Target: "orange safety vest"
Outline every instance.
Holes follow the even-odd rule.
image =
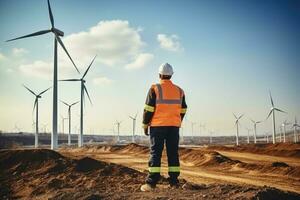
[[[150,126],[154,127],[161,126],[171,126],[180,127],[181,125],[181,114],[180,116],[182,105],[182,100],[184,93],[182,89],[175,85],[169,80],[162,80],[161,79],[160,84],[151,85],[154,90],[156,95],[156,104],[154,114],[150,123]]]

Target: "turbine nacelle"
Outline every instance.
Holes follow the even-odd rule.
[[[64,32],[60,30],[55,28],[56,27],[54,27],[50,29],[51,31],[52,32],[58,35],[59,36],[63,37],[64,36]]]

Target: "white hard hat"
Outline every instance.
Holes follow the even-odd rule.
[[[172,76],[174,72],[173,73],[173,69],[171,65],[167,63],[163,63],[165,64],[160,65],[159,70],[159,74],[164,75]]]

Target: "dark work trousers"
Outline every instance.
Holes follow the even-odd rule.
[[[146,183],[154,185],[159,181],[160,177],[161,158],[163,149],[166,143],[166,149],[168,161],[168,165],[169,169],[168,171],[169,177],[169,181],[170,185],[178,183],[178,177],[180,173],[179,166],[180,165],[179,160],[178,150],[179,142],[179,127],[166,126],[164,127],[150,127],[150,141],[151,145],[150,150],[150,157],[148,165],[149,167],[149,173],[146,180]]]

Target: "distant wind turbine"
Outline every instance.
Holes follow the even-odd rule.
[[[267,117],[267,119],[269,118],[272,113],[273,132],[272,136],[273,144],[277,143],[276,142],[276,131],[275,116],[275,111],[280,111],[278,112],[286,113],[286,112],[279,109],[274,106],[274,104],[271,93],[270,91],[269,93],[271,104],[271,108],[269,113]]]
[[[247,142],[249,145],[250,141],[250,133],[249,135],[250,131],[251,131],[253,130],[246,127],[245,129],[247,130]]]
[[[70,147],[71,143],[71,110],[72,106],[76,105],[76,104],[80,102],[78,101],[74,103],[70,104],[69,104],[61,100],[62,103],[68,107],[68,114],[69,124],[68,139],[68,144]]]
[[[54,35],[54,61],[53,82],[53,119],[52,117],[53,122],[52,126],[51,145],[51,149],[56,149],[58,144],[57,129],[57,117],[58,119],[57,106],[58,97],[57,93],[58,89],[57,84],[58,69],[57,71],[57,42],[59,43],[73,64],[78,73],[79,73],[79,71],[70,55],[67,50],[60,37],[64,36],[64,32],[54,27],[54,20],[49,0],[47,1],[48,5],[49,16],[51,24],[51,28],[46,30],[42,30],[34,33],[23,36],[8,40],[5,42],[9,42],[15,40],[31,37],[37,36],[45,34],[52,32]]]
[[[77,79],[70,79],[60,80],[63,81],[80,81],[81,83],[81,91],[80,108],[80,132],[78,140],[78,146],[81,147],[83,146],[83,107],[84,97],[84,93],[86,93],[91,104],[92,104],[92,102],[88,92],[86,86],[85,87],[86,80],[84,80],[84,79],[93,63],[96,57],[97,56],[95,56],[86,70],[82,77],[83,78]]]
[[[297,122],[296,116],[295,119],[293,126],[292,124],[294,131],[294,142],[297,143],[298,141],[297,128],[300,127],[300,126]]]
[[[69,119],[68,118],[61,115],[62,125],[62,134],[64,134],[64,128],[65,120]]]
[[[257,141],[257,124],[261,123],[263,121],[255,121],[251,119],[250,119],[254,125],[254,142],[256,145]]]
[[[281,127],[282,125],[283,131],[283,141],[285,144],[286,140],[286,126],[290,124],[290,122],[289,124],[286,120],[282,123]]]
[[[120,140],[120,128],[122,121],[116,121],[117,129],[117,135],[118,133],[117,137],[117,141],[119,144]]]
[[[191,122],[192,134],[192,138],[194,138],[194,125],[198,124],[195,122]]]
[[[235,123],[237,129],[236,134],[236,144],[238,147],[239,143],[239,120],[245,115],[243,114],[238,117],[233,113],[234,116],[236,120]]]
[[[268,144],[269,142],[269,133],[267,132],[265,132],[265,139]]]
[[[35,125],[36,123],[35,132],[35,148],[39,147],[38,146],[38,134],[39,130],[38,125],[39,124],[38,121],[39,120],[38,113],[38,107],[39,109],[38,104],[39,106],[38,101],[38,99],[41,98],[42,93],[43,94],[51,88],[51,87],[43,91],[38,94],[37,94],[27,87],[28,86],[23,85],[27,90],[35,96],[35,100],[33,109],[33,113],[36,108],[36,118]]]
[[[133,126],[132,139],[132,143],[135,143],[135,130],[137,115],[139,113],[135,113],[137,114],[133,117],[131,116],[128,117],[131,118],[133,121]]]

